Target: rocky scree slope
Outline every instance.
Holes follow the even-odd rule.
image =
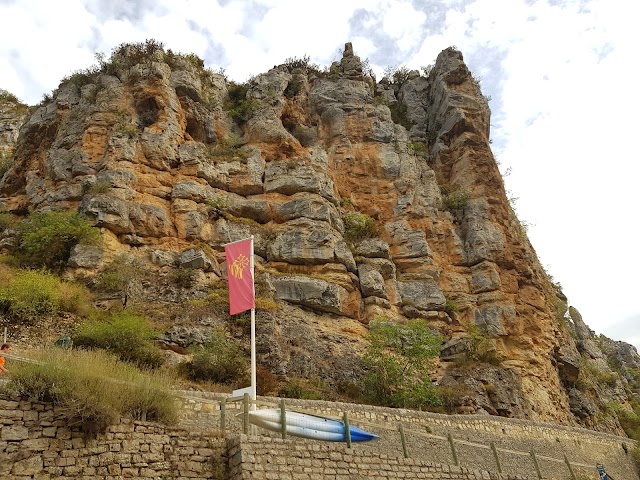
[[[96,72],[72,75],[46,100],[34,108],[22,126],[10,166],[0,182],[0,209],[22,215],[36,211],[73,209],[87,215],[102,232],[104,248],[77,247],[72,254],[66,274],[89,282],[119,256],[144,263],[158,275],[140,285],[139,294],[166,328],[163,342],[177,351],[193,342],[203,341],[212,327],[222,324],[223,312],[184,308],[187,299],[201,297],[224,279],[222,244],[255,235],[257,292],[260,297],[277,301],[278,308],[258,309],[258,361],[278,375],[293,377],[319,376],[333,385],[358,379],[368,322],[381,316],[395,321],[421,317],[445,338],[433,380],[462,393],[453,404],[454,411],[547,420],[621,432],[614,413],[603,414],[602,406],[613,401],[627,406],[639,358],[632,346],[594,336],[546,274],[507,200],[503,182],[489,146],[490,108],[459,52],[452,48],[442,51],[427,76],[405,71],[376,83],[348,43],[340,60],[323,73],[305,61],[290,61],[239,85],[204,69],[197,57],[173,55],[160,49],[138,58],[122,49]],[[178,289],[167,280],[177,268],[197,269],[195,284]]]

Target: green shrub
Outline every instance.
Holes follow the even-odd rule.
[[[192,268],[175,268],[170,274],[170,281],[178,287],[186,289],[194,287],[197,277],[197,270]]]
[[[446,299],[444,311],[450,314],[458,312],[459,311],[459,307],[457,303],[453,300],[449,299]]]
[[[130,365],[122,363],[105,352],[54,349],[45,351],[31,353],[41,364],[17,364],[12,367],[12,374],[8,388],[23,398],[55,403],[57,413],[66,416],[72,425],[78,425],[85,431],[101,431],[122,416],[171,424],[177,420],[177,405],[169,390],[170,386],[167,380],[158,374],[144,373]]]
[[[425,154],[427,150],[426,146],[424,142],[413,142],[408,145],[409,147],[409,151],[418,155]]]
[[[4,89],[0,88],[0,103],[21,103],[17,97],[15,95]]]
[[[460,214],[467,205],[470,199],[470,193],[464,190],[454,190],[446,193],[443,192],[443,206],[454,216]]]
[[[100,291],[112,292],[114,293],[118,292],[125,296],[128,287],[135,282],[140,281],[146,277],[148,272],[144,265],[138,261],[132,260],[128,255],[118,255],[113,260],[104,270],[101,274],[95,288]]]
[[[286,66],[290,73],[301,70],[302,72],[307,74],[312,72],[318,75],[322,74],[320,66],[310,61],[310,56],[305,54],[302,58],[294,57],[290,57],[285,60],[284,65]]]
[[[214,162],[216,161],[228,159],[236,159],[245,160],[249,157],[249,153],[241,149],[242,143],[240,139],[234,136],[229,136],[228,138],[212,146],[208,144],[208,152],[209,156]]]
[[[343,218],[345,229],[344,237],[345,241],[352,243],[367,238],[376,237],[378,234],[377,226],[375,220],[371,217],[365,214],[359,213],[348,213],[343,216]]]
[[[390,110],[392,121],[395,123],[403,126],[405,129],[410,130],[412,125],[411,121],[409,120],[408,113],[408,109],[406,104],[402,101],[398,101],[388,106]]]
[[[404,66],[395,67],[387,66],[383,72],[383,76],[387,78],[390,81],[399,85],[401,85],[408,80],[410,71],[408,67]]]
[[[19,221],[17,217],[10,213],[0,213],[0,231],[7,229],[15,229],[19,225]]]
[[[364,387],[365,397],[374,404],[397,407],[431,408],[442,406],[443,401],[438,391],[430,380],[429,371],[433,364],[433,359],[439,355],[441,340],[439,336],[433,335],[423,319],[410,320],[405,324],[398,324],[383,318],[379,318],[370,323],[370,332],[369,336],[371,343],[364,356],[364,361],[368,371],[364,379]]]
[[[329,388],[323,381],[317,378],[306,379],[298,378],[293,378],[284,384],[280,389],[279,396],[287,398],[293,398],[309,400],[318,400],[322,399],[326,400],[329,393]]]
[[[292,99],[299,94],[302,90],[304,85],[303,81],[299,78],[293,78],[288,84],[284,92],[284,96],[287,98]]]
[[[478,326],[474,324],[470,324],[467,328],[468,337],[469,341],[468,346],[468,350],[462,358],[457,362],[461,365],[466,365],[478,363],[486,363],[494,365],[500,365],[503,359],[499,353],[495,349],[494,345],[487,339]]]
[[[13,317],[31,320],[41,315],[56,313],[60,307],[60,296],[59,287],[61,282],[57,277],[45,272],[33,270],[19,270],[7,284],[0,287],[0,308]]]
[[[98,244],[100,239],[99,230],[93,227],[88,219],[75,212],[65,211],[32,214],[25,222],[20,223],[19,240],[16,250],[19,258],[25,265],[48,268],[54,270],[60,270],[64,268],[70,256],[72,248],[78,244]]]
[[[241,124],[245,123],[253,114],[260,105],[259,101],[255,99],[248,99],[247,94],[249,90],[249,83],[241,83],[229,82],[227,89],[228,89],[228,94],[223,104],[223,108],[236,123]]]
[[[104,181],[98,181],[89,186],[85,191],[90,195],[95,195],[107,193],[113,189],[111,182],[102,180]]]
[[[73,337],[73,343],[75,347],[83,347],[93,349],[97,348],[106,350],[118,356],[121,360],[132,363],[145,368],[158,368],[164,361],[161,351],[155,346],[152,340],[155,334],[154,330],[150,328],[146,319],[129,311],[125,310],[105,319],[97,318],[81,325]]]
[[[203,380],[226,384],[241,384],[247,381],[247,370],[249,363],[244,357],[240,348],[234,341],[225,337],[223,331],[219,331],[208,339],[207,343],[192,348],[193,357],[191,361],[181,364],[181,372],[191,380]]]

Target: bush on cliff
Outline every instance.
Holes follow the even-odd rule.
[[[98,244],[100,240],[99,230],[93,227],[88,219],[75,212],[67,211],[32,214],[28,219],[19,225],[19,238],[16,248],[16,254],[23,264],[32,267],[42,267],[54,270],[62,270],[67,264],[73,247],[79,244]]]
[[[13,318],[27,321],[32,320],[42,315],[55,314],[59,311],[84,315],[91,309],[89,292],[81,285],[63,281],[52,274],[43,271],[15,269],[5,265],[0,265],[0,311]]]
[[[363,239],[375,237],[378,235],[377,225],[373,218],[365,214],[354,212],[344,214],[343,219],[345,228],[344,239],[350,243],[356,242]]]
[[[65,416],[74,425],[80,426],[84,431],[102,431],[105,427],[123,417],[173,424],[177,418],[177,405],[169,390],[170,385],[167,379],[157,374],[144,373],[132,366],[121,362],[106,352],[95,351],[53,350],[31,352],[31,357],[37,359],[38,363],[17,363],[13,366],[8,389],[23,398],[51,402],[57,406],[56,412]]]
[[[96,318],[80,326],[77,332],[73,337],[73,346],[106,350],[118,356],[120,360],[132,363],[144,368],[158,368],[164,361],[161,351],[153,344],[154,330],[149,326],[145,318],[126,310],[105,318]]]
[[[232,340],[225,337],[224,332],[220,331],[208,338],[207,343],[192,348],[193,357],[191,361],[181,364],[181,373],[189,379],[197,381],[209,381],[217,383],[238,385],[243,384],[247,381],[247,371],[248,363],[238,345]]]
[[[366,399],[373,404],[397,407],[425,408],[440,407],[444,403],[436,388],[431,382],[429,375],[434,359],[440,353],[441,337],[432,334],[424,319],[409,320],[406,324],[395,323],[385,318],[379,318],[370,323],[369,339],[371,343],[364,357],[365,366],[369,370],[364,379],[364,390]]]

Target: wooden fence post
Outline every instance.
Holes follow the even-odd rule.
[[[223,398],[220,405],[220,428],[224,436],[225,433],[226,427],[226,398]]]
[[[243,433],[248,436],[249,430],[249,395],[248,393],[244,393],[243,400]]]
[[[283,440],[286,439],[287,434],[286,429],[286,414],[285,399],[281,399],[280,404],[281,413],[280,411],[281,428],[281,435]]]
[[[497,449],[494,442],[492,442],[491,441],[490,446],[493,452],[494,457],[496,462],[498,473],[502,473],[501,463],[500,462],[498,454]]]
[[[351,436],[350,432],[348,416],[347,412],[343,412],[343,421],[345,430],[345,434],[346,438],[347,448],[351,448]]]
[[[577,477],[576,477],[574,472],[573,471],[570,463],[565,453],[564,458],[565,462],[569,471],[571,479],[573,480],[577,480]]]
[[[402,423],[400,423],[399,428],[400,435],[402,446],[404,458],[408,458],[409,457],[408,452],[405,435],[404,430]]]
[[[455,466],[459,466],[459,462],[457,454],[455,447],[454,440],[451,433],[448,434],[448,438],[450,445],[451,449],[454,463]]]
[[[541,472],[537,459],[536,454],[535,456],[535,451],[532,449],[530,452],[534,465],[538,479],[542,479],[543,478]]]

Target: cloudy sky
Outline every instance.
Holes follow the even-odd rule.
[[[369,60],[379,77],[386,66],[417,68],[431,64],[442,49],[455,44],[473,73],[482,79],[483,92],[492,98],[492,147],[521,220],[529,225],[528,233],[541,261],[594,331],[640,346],[640,256],[635,254],[639,197],[635,191],[640,175],[640,158],[633,146],[640,103],[637,84],[640,2],[636,0],[327,0],[138,0],[134,1],[88,0],[0,0],[0,86],[32,105],[57,86],[62,76],[94,64],[94,52],[109,52],[120,43],[156,38],[175,51],[198,54],[212,69],[223,68],[231,79],[243,80],[283,62],[286,58],[308,56],[322,67],[339,58],[344,42],[352,41],[356,55]]]

